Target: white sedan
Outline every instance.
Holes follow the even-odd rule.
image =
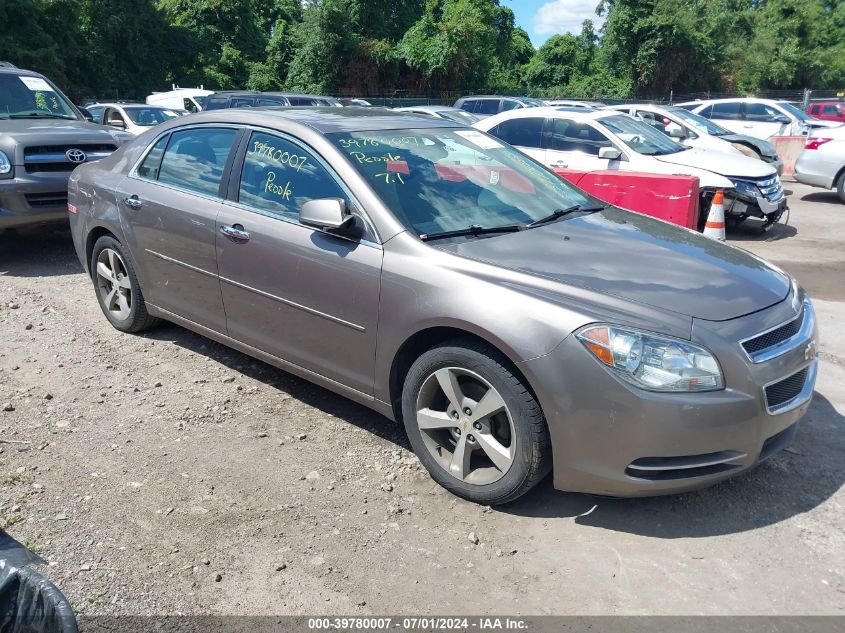
[[[103,125],[124,130],[136,136],[161,123],[177,117],[188,112],[159,106],[136,103],[98,103],[90,105],[85,108],[94,116],[94,121]]]
[[[649,125],[628,115],[609,110],[586,110],[546,107],[504,112],[476,123],[474,127],[491,134],[512,145],[549,167],[582,171],[621,170],[663,174],[682,174],[699,177],[702,196],[701,209],[707,209],[715,189],[726,190],[728,220],[735,225],[750,216],[764,218],[767,227],[776,222],[786,208],[786,199],[779,176],[772,165],[740,154],[685,147]]]

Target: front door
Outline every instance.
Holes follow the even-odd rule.
[[[217,273],[215,246],[217,214],[222,210],[221,186],[238,129],[197,126],[173,132],[159,139],[134,174],[121,182],[118,198],[127,238],[134,254],[147,301],[184,318],[221,332],[225,332],[225,318]]]
[[[581,171],[594,171],[620,168],[620,161],[611,161],[599,157],[599,150],[603,147],[613,147],[612,141],[598,130],[586,122],[562,118],[550,118],[548,124],[546,136],[546,148],[544,161],[549,167]]]
[[[307,200],[322,198],[344,198],[353,210],[356,204],[339,180],[313,152],[288,137],[254,131],[248,142],[237,187],[217,219],[217,258],[229,335],[242,342],[365,393],[372,395],[381,270],[383,251],[368,228],[368,239],[351,240],[300,224],[298,211]]]

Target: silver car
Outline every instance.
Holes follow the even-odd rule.
[[[795,166],[795,179],[804,184],[830,189],[835,189],[841,201],[845,203],[845,128],[816,131],[806,142],[805,147],[798,159]]]
[[[499,504],[518,498],[553,470],[556,488],[610,495],[653,495],[702,487],[748,469],[787,445],[809,404],[816,376],[816,326],[812,303],[793,278],[752,255],[669,224],[602,204],[496,138],[448,121],[378,109],[221,110],[167,122],[131,142],[105,160],[74,171],[70,189],[73,240],[106,318],[119,330],[138,333],[165,318],[351,398],[404,425],[413,448],[433,478],[453,493],[480,503]]]

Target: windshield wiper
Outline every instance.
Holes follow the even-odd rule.
[[[62,115],[38,111],[34,111],[30,112],[9,114],[8,118],[12,119],[35,118],[49,118],[70,119],[74,119],[76,118],[66,115]]]
[[[419,236],[421,240],[426,241],[464,236],[473,236],[489,234],[517,232],[526,227],[523,225],[507,225],[491,227],[484,227],[480,225],[472,225],[465,228],[454,230],[420,234]]]
[[[552,222],[576,212],[580,212],[591,213],[601,211],[610,205],[587,207],[585,207],[579,204],[576,204],[569,207],[555,210],[551,214],[527,224],[524,228],[531,228]]]

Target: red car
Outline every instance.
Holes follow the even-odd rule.
[[[835,121],[845,123],[845,102],[835,101],[830,102],[817,102],[811,103],[808,107],[808,114],[817,119]]]

